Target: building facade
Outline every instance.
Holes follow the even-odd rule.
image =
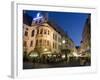
[[[87,19],[83,30],[82,37],[81,45],[81,49],[80,53],[85,53],[86,51],[90,51],[91,47],[91,27],[90,29],[91,25],[91,18],[90,20],[91,16],[89,15]]]
[[[74,43],[69,37],[65,35],[64,31],[61,29],[55,24],[54,24],[48,20],[48,18],[47,14],[44,16],[40,16],[40,14],[39,12],[35,18],[34,17],[31,23],[31,25],[23,24],[23,44],[24,48],[23,50],[29,54],[32,52],[36,52],[42,55],[43,54],[59,54],[63,53],[61,51],[66,49],[70,49],[72,51],[75,47]]]

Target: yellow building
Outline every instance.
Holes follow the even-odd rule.
[[[48,20],[48,16],[47,15],[45,16],[40,16],[40,14],[39,12],[35,18],[34,17],[31,23],[31,25],[23,24],[23,41],[24,51],[26,51],[28,55],[29,54],[32,52],[36,52],[42,55],[43,54],[60,54],[61,52],[61,48],[62,50],[64,45],[65,47],[65,49],[74,49],[75,46],[72,40],[67,36],[65,36],[65,34],[63,30],[55,24],[51,22]],[[65,44],[64,42],[65,39]]]
[[[35,50],[38,51],[40,52],[38,53],[44,54],[49,53],[47,54],[51,53],[55,53],[53,52],[58,53],[60,52],[59,46],[58,48],[59,44],[58,38],[62,39],[61,38],[61,35],[56,31],[52,28],[53,27],[49,25],[48,22],[45,22],[43,23],[37,27],[37,31],[36,40]]]
[[[34,50],[36,42],[36,34],[37,32],[36,27],[32,27],[25,24],[24,23],[23,36],[23,41],[24,51],[27,51],[25,52],[30,53],[30,51]]]
[[[25,23],[24,25],[24,27],[23,31],[24,29],[23,33],[24,31],[23,35],[24,51],[26,51],[28,54],[33,51],[36,51],[42,54],[44,54],[49,53],[47,54],[52,53],[60,53],[59,45],[60,47],[61,43],[60,45],[61,36],[60,33],[59,33],[55,30],[50,22],[47,22],[45,18],[35,18],[35,20],[33,20],[31,26],[26,25]],[[36,15],[39,16],[39,14]]]

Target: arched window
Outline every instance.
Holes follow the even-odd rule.
[[[36,40],[36,46],[38,46],[38,40]]]
[[[45,35],[47,30],[45,28],[44,33]]]
[[[33,45],[33,41],[30,42],[30,47],[34,46]]]
[[[25,32],[25,36],[28,36],[28,32],[26,30]]]
[[[31,36],[33,37],[34,36],[34,32],[36,31],[32,30],[32,32]]]
[[[43,34],[43,29],[41,29],[40,32],[40,34]]]
[[[37,34],[39,34],[39,29],[37,29]]]

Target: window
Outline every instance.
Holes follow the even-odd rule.
[[[25,36],[28,36],[28,32],[26,30],[25,32]]]
[[[28,30],[28,28],[25,29]]]
[[[34,36],[34,32],[36,31],[32,30],[32,36],[31,34],[32,38]]]
[[[57,43],[55,43],[55,49],[57,49]]]
[[[44,44],[46,47],[46,40],[44,40],[45,43]]]
[[[38,44],[38,40],[36,40],[36,47]]]
[[[48,31],[48,36],[49,34],[49,29]]]
[[[58,36],[58,41],[61,42],[61,38],[59,37]]]
[[[49,46],[49,41],[47,41],[47,46]]]
[[[53,48],[55,48],[55,45],[53,41]]]
[[[57,40],[57,35],[55,35],[55,40]]]
[[[53,33],[53,38],[54,40],[55,36]]]
[[[36,19],[35,24],[38,24],[38,21]]]
[[[27,43],[28,42],[24,41],[23,46],[26,47],[27,47]]]
[[[37,29],[37,34],[39,34],[39,29]]]
[[[40,40],[39,44],[40,42],[40,46],[42,46],[42,40]]]
[[[30,46],[31,48],[33,45],[33,41],[31,41]]]
[[[46,30],[44,30],[44,34],[46,34]]]
[[[42,21],[41,18],[38,22],[39,23],[43,22]]]
[[[43,34],[43,29],[41,29],[40,32],[40,34]]]
[[[56,40],[57,40],[57,35],[55,34],[53,34],[53,39]]]

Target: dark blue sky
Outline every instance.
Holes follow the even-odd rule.
[[[81,45],[80,44],[81,39],[82,37],[82,33],[85,23],[86,20],[89,14],[90,13],[77,13],[73,12],[75,13],[63,12],[48,12],[48,19],[51,21],[53,21],[58,25],[67,33],[77,46]],[[27,14],[34,18],[38,12],[41,12],[43,15],[43,12],[39,11],[25,11]]]

